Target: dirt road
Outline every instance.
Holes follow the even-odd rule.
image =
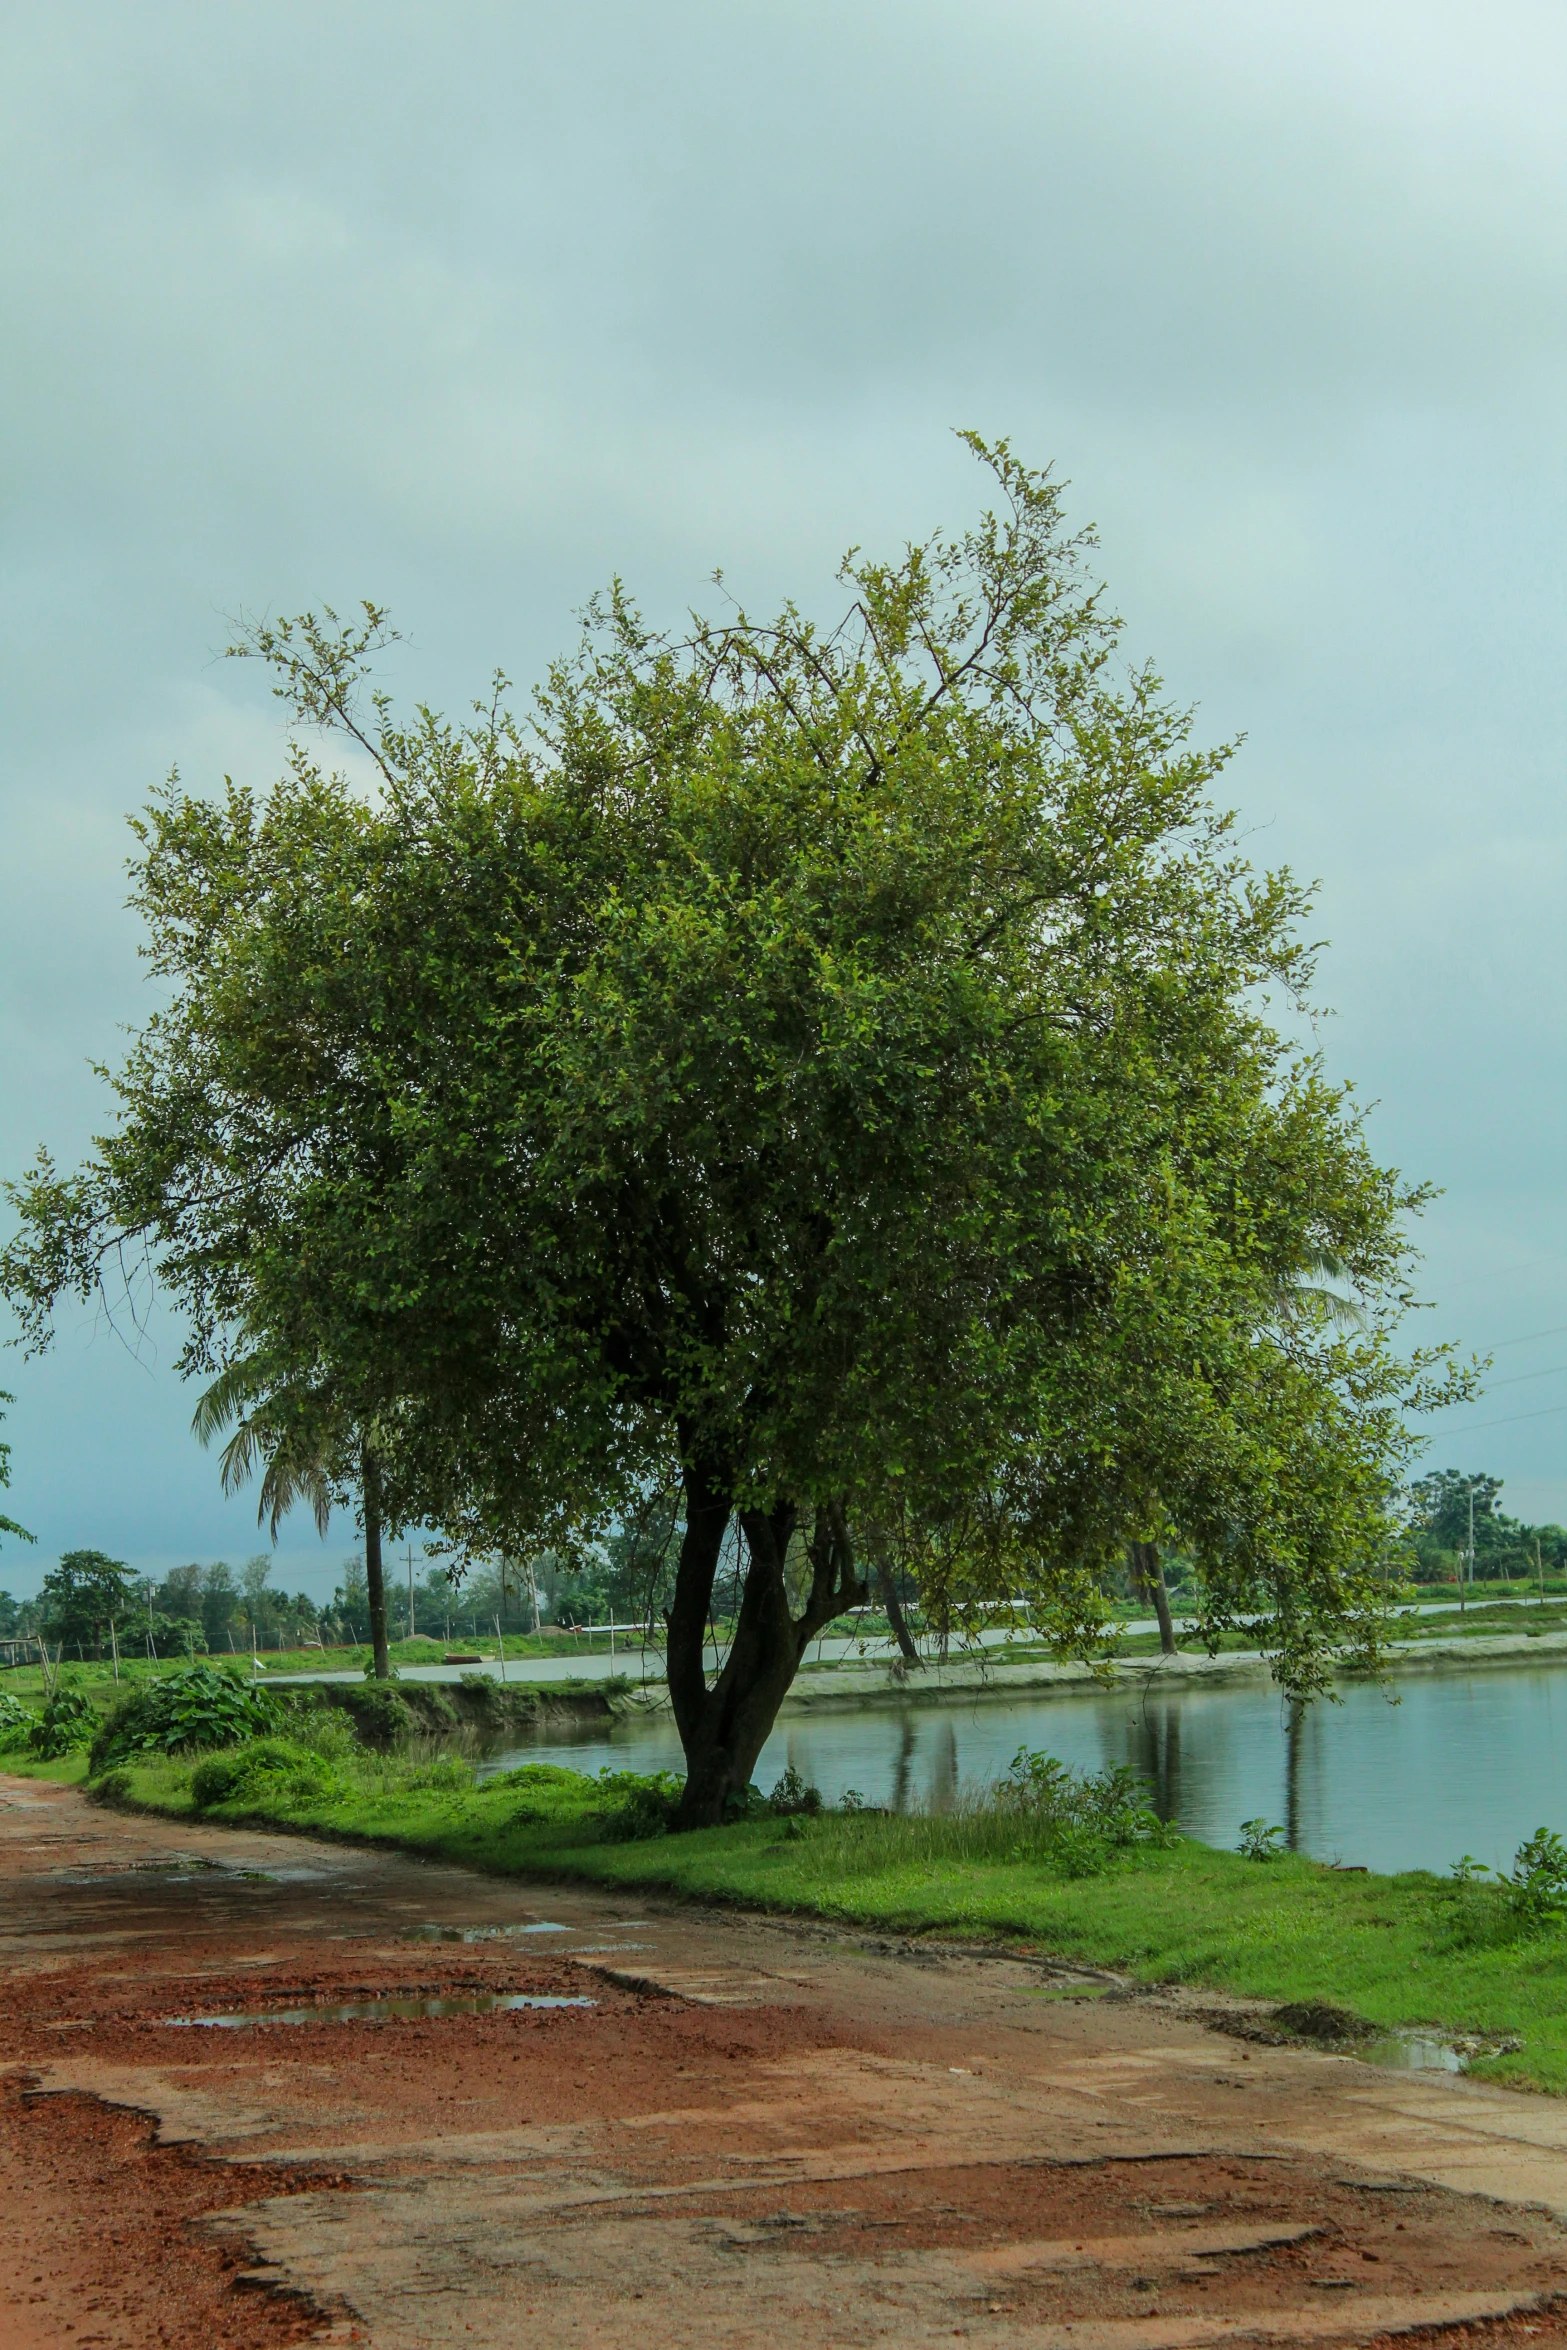
[[[764,1921],[535,1887],[299,1839],[121,1818],[53,1786],[0,1779],[0,2342],[6,2350],[243,2350],[313,2339],[405,2350],[517,2346],[850,2345],[939,2340],[1089,2350],[1234,2342],[1361,2343],[1421,2328],[1436,2339],[1567,2343],[1567,2105],[1242,2040],[1212,1997],[1131,1995],[1053,1970],[1040,1953],[940,1953]]]

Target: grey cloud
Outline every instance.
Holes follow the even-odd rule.
[[[949,427],[971,422],[1060,467],[1080,519],[1095,518],[1132,653],[1152,653],[1209,736],[1249,736],[1229,779],[1261,855],[1322,875],[1329,1060],[1363,1078],[1386,1153],[1449,1187],[1428,1225],[1432,1284],[1456,1336],[1479,1343],[1567,1316],[1548,1178],[1561,1152],[1563,303],[1565,23],[1555,6],[1228,0],[797,0],[797,4],[273,6],[262,12],[62,0],[9,21],[0,83],[0,320],[6,488],[0,1152],[14,1170],[45,1135],[69,1157],[104,1114],[86,1065],[147,1002],[123,897],[124,813],[166,767],[265,780],[280,738],[260,680],[213,661],[228,610],[375,594],[409,631],[394,683],[460,703],[499,661],[524,682],[570,637],[570,610],[616,569],[663,615],[678,614],[719,562],[748,599],[828,599],[837,554],[965,519],[976,483]],[[16,1512],[47,1537],[164,1554],[251,1547],[249,1511],[219,1504],[166,1369],[133,1371],[92,1331],[68,1333],[52,1364],[15,1367]],[[1567,1415],[1483,1436],[1486,1460],[1547,1484],[1567,1466]]]

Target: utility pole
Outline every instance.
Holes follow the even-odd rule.
[[[406,1550],[408,1583],[408,1637],[411,1642],[415,1637],[415,1611],[411,1543]]]
[[[1474,1502],[1472,1483],[1468,1495],[1468,1523],[1469,1531],[1467,1561],[1467,1580],[1472,1585],[1474,1564]],[[1461,1618],[1465,1613],[1464,1594],[1461,1585]]]
[[[1535,1540],[1539,1602],[1542,1607],[1545,1603],[1545,1599],[1543,1579],[1543,1568],[1539,1538],[1536,1536]]]

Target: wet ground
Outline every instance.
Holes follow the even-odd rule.
[[[6,2349],[233,2350],[316,2339],[416,2350],[439,2345],[822,2345],[947,2340],[1099,2350],[1232,2342],[1567,2341],[1567,2105],[1244,2038],[1256,2019],[1210,1996],[1143,1995],[1055,1968],[1040,1951],[955,1952],[509,1881],[308,1840],[122,1818],[50,1785],[0,1779],[0,2339]]]

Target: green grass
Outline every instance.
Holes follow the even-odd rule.
[[[1383,2028],[1415,2026],[1522,2042],[1518,2052],[1475,2063],[1475,2072],[1515,2085],[1567,2094],[1567,1927],[1521,1931],[1499,1892],[1461,1888],[1421,1872],[1391,1877],[1341,1874],[1293,1855],[1258,1863],[1187,1840],[1119,1852],[1099,1874],[1068,1876],[1047,1849],[1024,1850],[994,1814],[952,1818],[835,1814],[800,1820],[766,1818],[695,1833],[630,1842],[617,1837],[614,1803],[596,1781],[534,1767],[476,1787],[466,1766],[450,1758],[432,1764],[348,1749],[344,1728],[320,1731],[331,1767],[329,1790],[267,1783],[202,1815],[396,1846],[496,1874],[597,1883],[796,1912],[907,1934],[1000,1938],[1063,1958],[1126,1971],[1147,1982],[1208,1985],[1278,2004],[1326,2000]],[[194,1817],[190,1762],[146,1760],[115,1780],[116,1799],[174,1817]],[[69,1784],[83,1775],[80,1755],[43,1767],[6,1755],[0,1769],[32,1769]]]

